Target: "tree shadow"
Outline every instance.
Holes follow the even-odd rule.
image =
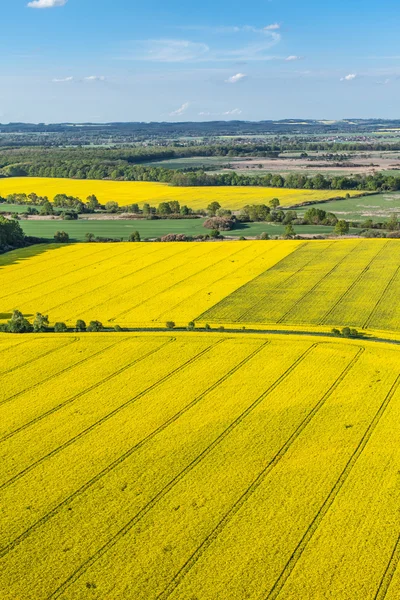
[[[13,250],[0,254],[0,269],[7,266],[15,264],[19,264],[26,260],[43,253],[63,247],[70,245],[65,243],[59,244],[53,243],[49,241],[48,243],[44,242],[30,246]]]

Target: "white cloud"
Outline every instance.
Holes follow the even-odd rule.
[[[300,56],[295,55],[291,55],[287,57],[284,60],[288,62],[301,60],[303,58]]]
[[[90,81],[88,82],[97,81],[104,81],[106,80],[105,76],[100,76],[93,75],[85,77],[84,76],[84,81]]]
[[[357,74],[351,73],[341,78],[340,81],[350,81],[354,80],[357,76]]]
[[[160,62],[183,62],[187,61],[198,60],[209,52],[209,48],[206,44],[193,42],[186,40],[161,39],[159,40],[151,40],[137,41],[133,43],[133,48],[134,54],[130,58],[137,60]]]
[[[216,112],[215,113],[207,111],[202,111],[197,114],[200,116],[212,116],[216,117],[223,116],[237,116],[241,114],[242,110],[238,108],[233,108],[235,109],[228,110],[220,113]]]
[[[228,83],[234,84],[246,78],[247,77],[245,74],[241,73],[238,73],[228,78],[225,82]]]
[[[243,40],[248,41],[249,33],[253,39],[258,38],[257,42],[241,45],[237,43],[232,47],[213,49],[204,43],[178,39],[162,39],[134,40],[125,47],[125,55],[119,58],[127,60],[135,60],[159,62],[217,62],[234,61],[272,60],[276,58],[266,54],[267,50],[281,41],[281,34],[269,28],[260,29],[252,26],[223,28],[223,33],[235,33],[235,35],[243,36]],[[213,34],[218,32],[214,29]]]
[[[26,5],[30,8],[41,9],[59,7],[64,6],[67,2],[69,0],[33,0]]]
[[[280,24],[276,23],[274,23],[264,27],[265,32],[266,31],[279,30],[280,28]]]
[[[185,102],[177,109],[168,114],[170,115],[168,116],[179,116],[185,113],[189,107],[190,105],[190,103],[189,102]]]
[[[229,110],[222,113],[224,115],[236,116],[241,114],[243,110],[236,108],[235,109]]]
[[[69,77],[61,78],[54,78],[52,81],[52,82],[57,83],[69,82],[74,80],[74,77],[70,76]]]

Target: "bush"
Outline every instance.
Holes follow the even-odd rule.
[[[82,332],[86,331],[86,324],[84,320],[78,319],[75,326],[75,332]]]
[[[203,226],[208,229],[214,230],[227,231],[233,229],[235,224],[236,220],[234,216],[226,216],[222,217],[213,217],[209,218],[204,221]]]
[[[269,240],[270,238],[269,234],[265,232],[262,232],[258,237],[259,240]]]
[[[88,328],[87,326],[87,331],[90,332],[98,332],[103,331],[103,326],[101,322],[96,320],[92,321],[90,321]]]
[[[25,318],[23,316],[21,312],[17,310],[14,310],[11,318],[4,327],[4,331],[11,333],[30,333],[33,331],[33,327],[31,323]]]
[[[195,324],[192,320],[190,323],[189,321],[187,328],[189,331],[193,331],[195,328]]]
[[[188,241],[188,237],[184,234],[171,234],[173,233],[162,236],[160,239],[161,242],[165,242],[180,241],[178,242],[184,241]]]
[[[69,234],[64,231],[57,231],[54,235],[54,240],[59,243],[65,243],[69,242]]]
[[[210,331],[211,329],[210,325],[207,323],[205,325],[205,330]]]
[[[128,240],[130,242],[140,242],[141,240],[141,239],[140,235],[138,231],[134,231],[129,235]]]
[[[49,323],[48,316],[45,316],[40,313],[36,313],[35,318],[33,325],[33,330],[35,333],[39,333],[46,332],[48,329]]]
[[[123,330],[119,325],[115,325],[113,329],[114,329],[115,332],[122,332]]]
[[[86,233],[85,236],[85,241],[88,242],[94,242],[95,240],[95,235],[92,233]]]
[[[167,321],[166,324],[166,328],[170,330],[174,329],[175,327],[175,323],[172,321]]]
[[[67,332],[68,329],[65,323],[63,322],[56,322],[54,326],[54,332],[58,333],[62,333]]]

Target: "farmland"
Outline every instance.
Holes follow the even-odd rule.
[[[34,236],[53,241],[55,233],[61,229],[68,233],[71,241],[85,241],[86,233],[92,233],[96,236],[112,238],[121,238],[126,241],[132,231],[138,231],[142,239],[159,237],[171,233],[177,234],[182,233],[188,236],[204,235],[210,232],[203,225],[204,219],[170,219],[150,220],[142,219],[138,220],[112,219],[107,220],[99,219],[81,219],[74,221],[70,221],[30,219],[31,220],[21,220],[20,224],[25,234],[29,236]],[[256,222],[254,223],[238,223],[233,230],[223,233],[231,237],[255,237],[265,232],[272,236],[284,235],[286,225],[274,223]],[[331,234],[334,228],[330,226],[316,225],[294,225],[295,234],[304,235],[326,235]],[[351,232],[358,233],[357,229],[351,228]]]
[[[393,552],[398,542],[400,454],[397,445],[386,442],[400,435],[399,347],[374,342],[348,341],[313,337],[176,333],[1,336],[0,343],[2,384],[0,403],[0,504],[2,509],[0,589],[4,600],[155,599],[324,598],[366,600],[397,597],[399,574]]]
[[[230,186],[226,187],[174,187],[159,183],[146,182],[87,180],[82,180],[55,178],[6,178],[0,179],[0,196],[5,197],[9,194],[18,193],[34,193],[47,196],[50,200],[57,194],[65,194],[79,197],[84,200],[93,193],[102,204],[112,200],[116,201],[122,206],[137,203],[141,206],[145,201],[154,206],[161,202],[176,200],[194,209],[204,209],[213,201],[218,201],[222,207],[237,210],[248,204],[265,203],[278,196],[281,206],[289,206],[304,202],[316,202],[339,196],[343,197],[348,193],[355,195],[361,193],[353,191],[288,189],[283,188],[243,187]]]
[[[62,321],[73,327],[77,319],[91,320],[98,319],[106,326],[143,327],[163,326],[171,320],[181,327],[192,321],[202,326],[206,323],[218,326],[246,327],[275,326],[290,328],[307,327],[327,331],[334,327],[350,326],[366,330],[400,331],[400,312],[397,307],[400,290],[399,240],[351,240],[300,241],[273,241],[142,243],[52,245],[23,249],[3,256],[0,262],[0,318],[7,319],[16,307],[29,317],[38,312],[49,315],[52,323]]]

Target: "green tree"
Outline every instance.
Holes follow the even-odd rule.
[[[189,331],[193,331],[195,328],[195,323],[192,321],[191,320],[188,324],[187,328]]]
[[[95,241],[95,235],[92,233],[86,233],[85,236],[85,241],[90,243]]]
[[[285,230],[285,234],[284,234],[286,238],[293,238],[295,235],[295,231],[293,227],[292,223],[290,223],[286,225]]]
[[[91,195],[87,197],[87,207],[89,211],[93,212],[98,209],[100,208],[100,204],[96,196],[95,195]]]
[[[75,326],[75,332],[82,332],[86,331],[86,324],[84,320],[78,319]]]
[[[63,231],[57,231],[54,235],[54,240],[59,243],[65,243],[69,242],[69,235],[67,232]]]
[[[273,198],[269,201],[269,205],[272,209],[276,209],[279,205],[280,207],[280,202],[278,198]]]
[[[343,220],[338,220],[338,221],[335,226],[334,231],[335,234],[340,236],[345,235],[349,233],[349,224],[347,221]]]
[[[167,321],[166,324],[166,328],[171,330],[175,328],[175,322],[171,321]]]
[[[59,333],[63,333],[67,332],[68,329],[66,324],[63,322],[56,322],[54,326],[54,332]]]
[[[31,323],[26,319],[20,311],[14,310],[11,318],[7,324],[7,331],[11,333],[29,333],[33,331],[33,327]]]
[[[42,313],[36,313],[34,322],[33,323],[33,331],[36,333],[42,333],[47,331],[49,326],[49,320],[47,314],[46,316],[41,314]]]
[[[103,326],[101,322],[97,320],[92,320],[94,321],[90,321],[89,326],[88,324],[87,331],[90,332],[99,332],[103,331]]]
[[[218,201],[214,201],[210,203],[207,208],[208,214],[211,216],[215,216],[217,212],[221,207],[221,206]]]
[[[108,213],[114,213],[118,212],[119,206],[117,202],[115,201],[109,201],[105,204],[105,208]]]
[[[129,236],[128,241],[131,242],[140,242],[141,240],[140,233],[137,231],[133,231]]]

